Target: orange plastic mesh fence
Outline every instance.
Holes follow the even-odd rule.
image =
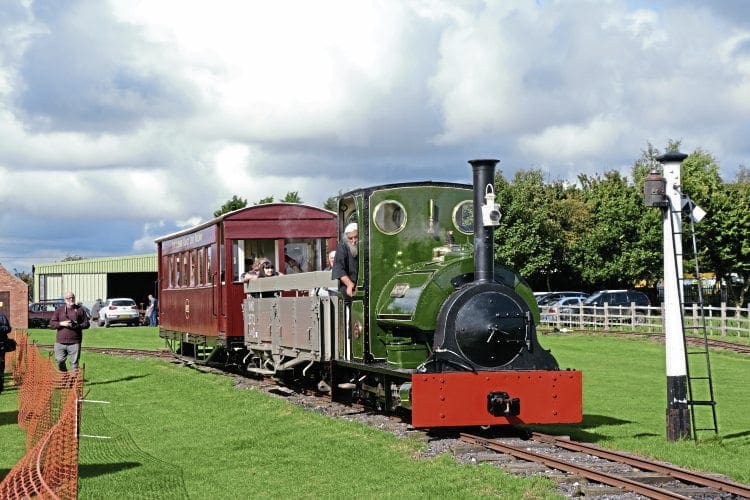
[[[23,331],[16,334],[18,348],[13,354],[13,378],[18,388],[19,402],[18,423],[27,433],[25,456],[17,463],[0,484],[0,498],[7,499],[33,498],[72,499],[77,498],[78,478],[78,436],[80,425],[80,404],[83,388],[83,370],[72,372],[59,372],[50,357],[42,355],[35,346],[29,346],[27,337]]]

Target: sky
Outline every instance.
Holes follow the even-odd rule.
[[[214,211],[235,195],[252,202],[296,190],[303,201],[320,207],[330,197],[356,188],[394,182],[427,180],[471,183],[470,158],[498,158],[498,171],[509,179],[519,170],[540,169],[549,182],[618,170],[626,174],[650,143],[663,151],[669,140],[680,140],[683,153],[701,149],[716,157],[724,181],[732,182],[740,165],[750,166],[750,2],[743,0],[566,0],[379,0],[268,1],[242,0],[0,0],[0,264],[10,271],[31,272],[32,266],[75,256],[89,258],[157,252],[154,239],[211,219]]]

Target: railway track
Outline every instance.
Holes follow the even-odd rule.
[[[708,346],[712,348],[728,350],[739,353],[750,354],[750,345],[746,345],[737,343],[712,339],[708,339]],[[692,346],[703,346],[703,339],[688,337],[688,344]]]
[[[750,487],[717,476],[695,472],[672,465],[654,461],[576,441],[539,433],[531,433],[531,440],[488,438],[471,434],[461,433],[462,441],[524,461],[542,465],[600,485],[582,489],[581,494],[611,498],[632,493],[655,499],[694,498],[750,498]],[[603,489],[601,485],[614,489]]]
[[[82,350],[85,352],[92,352],[106,354],[110,354],[122,356],[141,357],[147,357],[167,359],[175,359],[174,354],[167,350],[157,350],[159,351],[125,348],[99,347],[82,346]],[[53,350],[53,345],[49,344],[36,344],[40,348]]]

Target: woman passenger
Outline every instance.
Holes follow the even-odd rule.
[[[260,278],[283,275],[281,273],[277,272],[273,263],[268,258],[260,257],[254,261],[253,270],[245,275],[244,281],[249,281]]]

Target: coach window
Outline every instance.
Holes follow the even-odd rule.
[[[198,260],[198,252],[195,250],[190,250],[190,286],[195,286],[196,282],[196,277],[197,279],[196,273],[198,269],[198,263],[195,261]]]
[[[179,288],[181,283],[180,284],[181,271],[180,267],[181,265],[179,253],[171,256],[173,260],[174,273],[173,288]]]
[[[197,259],[196,266],[197,272],[196,281],[196,285],[200,286],[204,285],[205,281],[204,276],[204,261],[205,249],[200,247],[197,251]]]
[[[375,225],[382,233],[390,235],[396,234],[401,231],[405,227],[407,220],[406,210],[400,202],[393,200],[387,200],[378,204],[373,211],[373,221]]]
[[[206,264],[207,284],[212,285],[214,284],[213,274],[212,253],[211,248],[206,248]]]
[[[236,282],[241,281],[241,276],[245,270],[245,259],[251,259],[249,251],[248,253],[249,246],[248,244],[250,240],[232,240],[232,280]]]
[[[469,235],[469,234],[473,234],[473,201],[469,200],[465,200],[454,207],[453,216],[453,221],[454,225],[461,233]]]
[[[189,256],[189,252],[183,252],[181,256],[183,265],[182,270],[182,281],[181,285],[184,287],[187,287],[189,283],[189,273],[190,269]]]
[[[276,265],[276,257],[277,253],[276,248],[276,240],[270,239],[249,239],[247,240],[238,240],[243,244],[244,252],[243,260],[241,261],[244,267],[244,259],[248,259],[254,261],[260,257],[264,257],[269,259]],[[237,279],[239,279],[239,274],[245,271],[242,268],[239,272]],[[283,266],[280,270],[283,272]]]
[[[285,241],[284,250],[284,274],[290,274],[322,270],[324,261],[323,257],[324,239],[290,239]]]
[[[173,286],[173,258],[170,254],[169,256],[166,256],[167,276],[167,288],[172,288]]]
[[[179,254],[176,254],[173,256],[174,260],[174,280],[173,284],[174,288],[179,288],[181,285],[181,260]]]

